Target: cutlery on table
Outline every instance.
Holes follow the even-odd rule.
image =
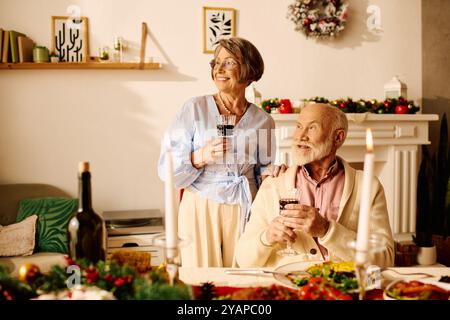
[[[406,272],[402,272],[389,268],[381,268],[381,272],[385,272],[389,271],[397,274],[403,276],[415,276],[432,277],[437,277],[436,275],[428,274],[430,273],[420,272],[412,272],[410,273]]]
[[[287,272],[277,271],[266,270],[254,269],[228,269],[224,271],[226,274],[237,275],[262,275],[269,274],[273,275],[290,276],[311,276],[310,272],[304,271],[291,271]]]

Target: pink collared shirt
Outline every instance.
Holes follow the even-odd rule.
[[[339,211],[339,207],[343,191],[345,178],[345,173],[342,165],[337,159],[328,170],[324,178],[319,181],[313,180],[305,166],[299,167],[296,179],[296,188],[298,189],[299,203],[314,207],[319,209],[320,214],[328,220],[337,220]],[[328,260],[328,253],[325,247],[321,246],[315,237],[315,240],[318,245],[325,260]]]

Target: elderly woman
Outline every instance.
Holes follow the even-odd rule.
[[[185,188],[180,205],[178,224],[179,236],[189,238],[189,244],[181,249],[181,266],[202,267],[229,267],[235,265],[234,257],[235,245],[249,218],[251,204],[261,181],[261,172],[271,165],[274,154],[274,120],[260,108],[245,99],[245,90],[248,85],[260,79],[264,70],[264,62],[257,48],[246,39],[236,38],[221,39],[215,50],[214,58],[211,62],[211,76],[218,90],[216,94],[194,97],[185,102],[163,139],[158,171],[160,178],[164,180],[164,168],[166,151],[170,149],[173,156],[174,177],[177,188]],[[228,137],[217,137],[216,121],[219,115],[234,115],[235,120],[232,138]]]

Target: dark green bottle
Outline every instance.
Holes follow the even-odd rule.
[[[81,162],[79,165],[79,195],[78,199],[79,203],[78,210],[69,222],[68,229],[68,233],[70,257],[74,260],[86,258],[94,263],[100,260],[105,260],[106,256],[106,229],[104,221],[92,208],[91,181],[91,175],[89,169],[89,162]]]

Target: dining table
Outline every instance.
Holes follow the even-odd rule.
[[[258,274],[230,274],[227,272],[231,269],[237,272],[237,268],[198,267],[197,267],[179,267],[179,277],[184,283],[197,286],[207,282],[212,282],[215,286],[226,287],[261,287],[270,286],[274,284],[283,285],[283,283],[279,282],[272,273],[254,272]],[[443,265],[426,266],[398,267],[384,268],[380,268],[380,289],[383,289],[390,283],[397,280],[417,280],[424,279],[438,281],[444,276],[450,276],[450,268]],[[275,271],[275,268],[244,268],[247,270],[261,271],[262,270]]]

